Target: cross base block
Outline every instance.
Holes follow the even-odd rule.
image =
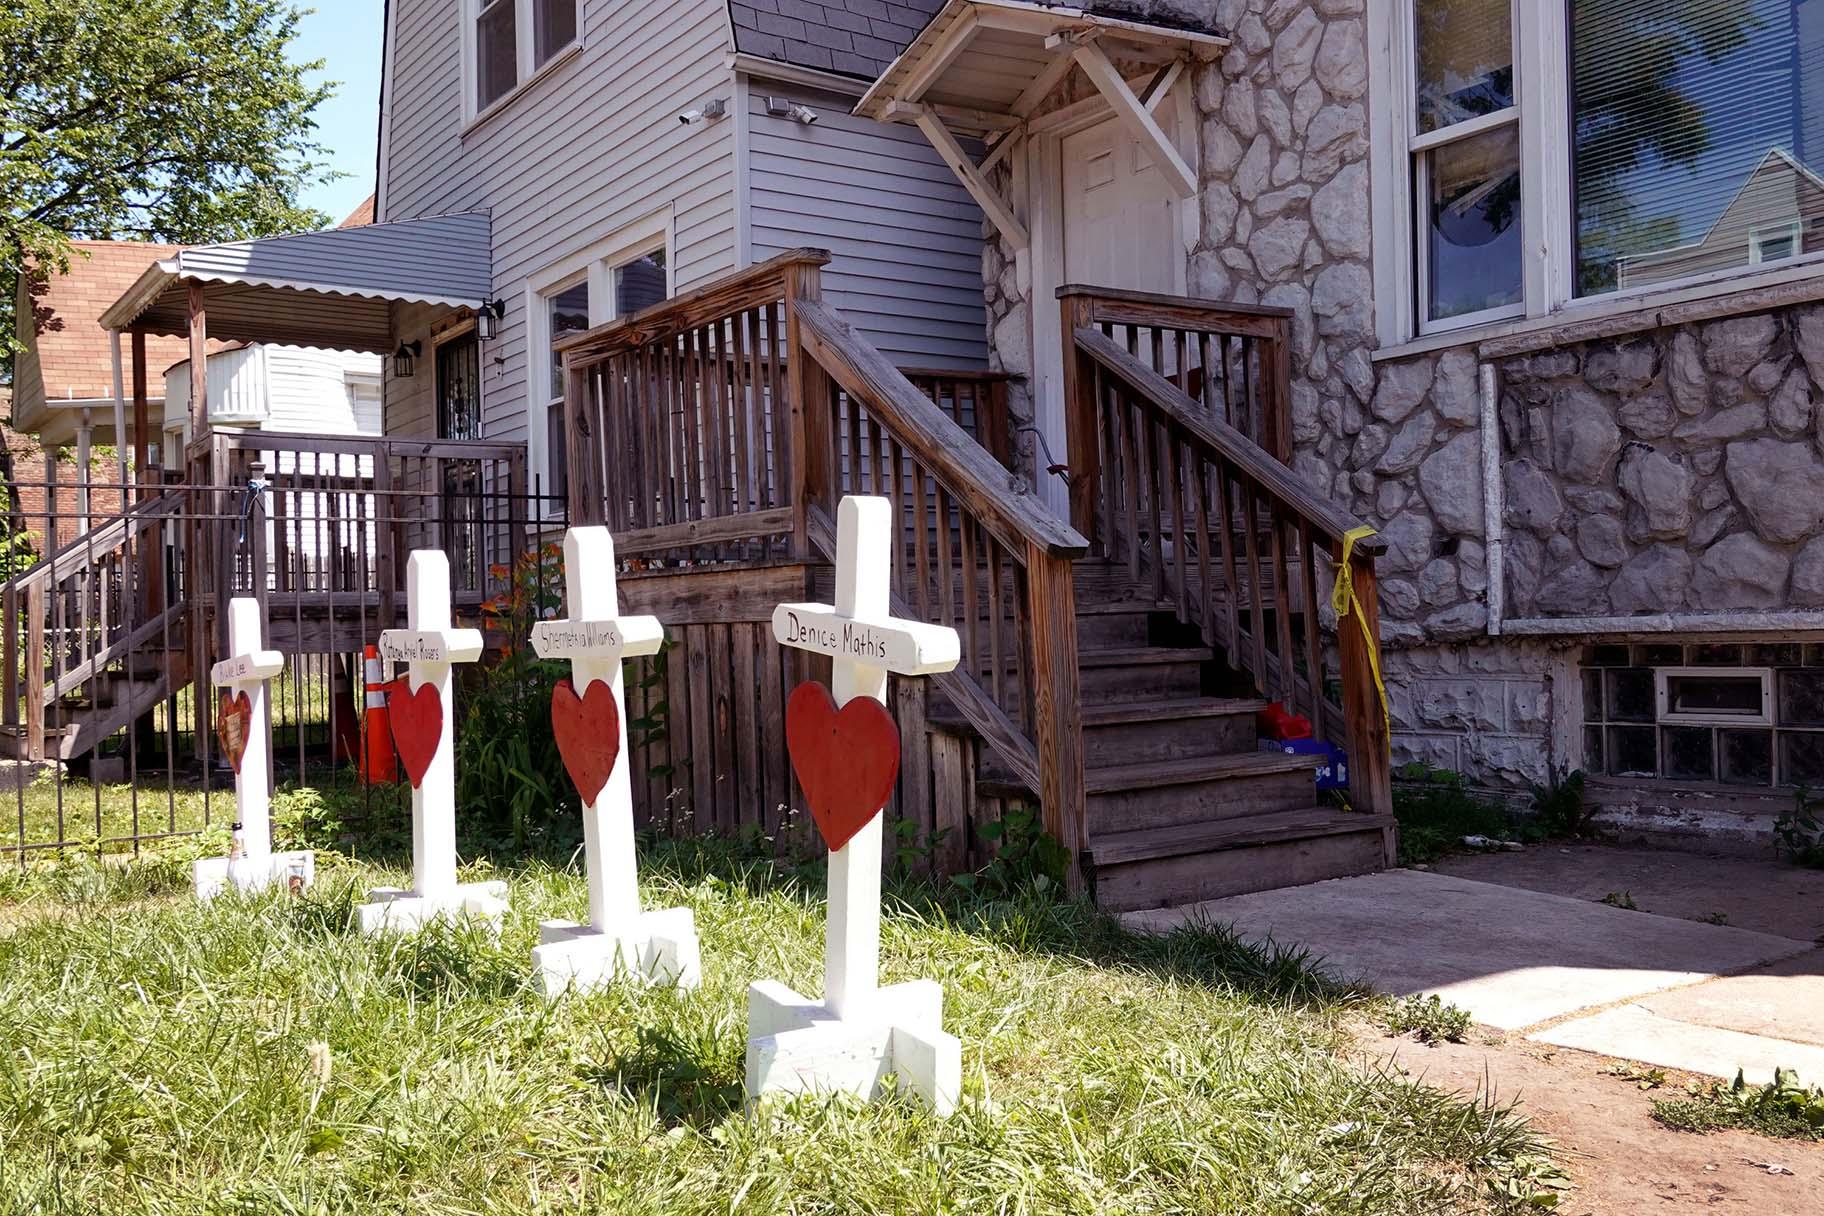
[[[880,989],[864,1009],[839,1018],[827,1005],[807,999],[776,981],[760,981],[750,986],[745,1091],[752,1102],[774,1093],[846,1092],[871,1101],[879,1096],[886,1078],[893,1074],[941,1117],[953,1112],[960,1096],[960,1040],[942,1029],[942,988],[935,981],[921,980]]]
[[[370,902],[356,907],[358,927],[363,934],[386,932],[414,932],[439,919],[455,920],[468,919],[485,923],[492,932],[499,932],[507,906],[507,883],[499,880],[454,886],[449,891],[433,895],[420,895],[412,891],[395,888],[379,888],[370,892]]]
[[[314,851],[271,853],[265,859],[243,858],[232,860],[222,857],[200,859],[193,863],[193,882],[196,898],[207,902],[232,887],[244,894],[255,894],[275,886],[288,890],[294,877],[300,878],[303,889],[314,883]]]
[[[552,1000],[568,991],[589,992],[610,986],[619,979],[670,984],[682,989],[695,989],[701,985],[700,945],[691,908],[675,908],[641,913],[624,933],[603,932],[570,921],[554,920],[540,922],[540,945],[532,951],[532,960],[542,994]]]

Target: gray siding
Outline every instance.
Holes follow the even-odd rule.
[[[851,116],[852,99],[756,80],[749,87],[750,148],[747,183],[753,262],[801,245],[828,248],[835,259],[825,271],[826,296],[856,327],[899,364],[972,368],[986,366],[985,314],[981,276],[983,215],[917,129]],[[814,108],[821,117],[813,127],[767,114],[766,97],[788,97]]]
[[[499,336],[483,352],[484,432],[490,439],[525,439],[526,327],[524,288],[528,276],[656,212],[670,212],[674,229],[675,283],[681,289],[736,268],[734,122],[684,127],[675,115],[709,97],[734,98],[734,81],[726,66],[729,29],[725,0],[586,0],[583,11],[583,49],[466,133],[463,129],[462,40],[457,7],[448,0],[396,0],[395,48],[389,85],[391,121],[385,221],[487,207],[493,223],[493,294],[509,303]],[[429,429],[429,377],[423,369],[414,381],[387,384],[388,432],[421,433]],[[401,310],[402,336],[415,336],[408,323],[429,318],[417,310]]]

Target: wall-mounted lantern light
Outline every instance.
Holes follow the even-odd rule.
[[[401,378],[411,378],[415,376],[416,359],[422,354],[422,342],[415,340],[410,342],[402,342],[393,356],[393,368],[395,376]]]
[[[477,315],[477,334],[481,341],[491,341],[496,337],[500,321],[504,316],[507,303],[503,300],[498,299],[483,305]]]

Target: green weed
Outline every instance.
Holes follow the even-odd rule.
[[[1816,1141],[1824,1140],[1824,1089],[1803,1086],[1795,1072],[1776,1069],[1775,1081],[1761,1086],[1749,1085],[1740,1071],[1732,1083],[1695,1087],[1689,1099],[1654,1101],[1651,1115],[1661,1123],[1676,1130],[1702,1133],[1726,1129],[1741,1129],[1776,1138]]]

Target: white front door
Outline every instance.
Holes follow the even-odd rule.
[[[1056,289],[1069,284],[1176,295],[1186,295],[1190,249],[1196,237],[1197,200],[1177,198],[1145,149],[1117,119],[1107,117],[1038,136],[1031,161],[1034,232],[1032,332],[1037,424],[1056,460],[1067,460],[1068,445],[1063,396],[1062,339]],[[1195,172],[1197,153],[1194,124],[1180,120],[1191,110],[1188,87],[1183,81],[1155,114]],[[1067,512],[1067,490],[1060,479],[1040,476],[1040,493],[1056,512]]]
[[[1179,221],[1179,201],[1146,151],[1119,121],[1111,119],[1061,140],[1064,282],[1164,294],[1183,294],[1187,257]],[[1175,125],[1172,101],[1160,107],[1160,122],[1169,132]]]

